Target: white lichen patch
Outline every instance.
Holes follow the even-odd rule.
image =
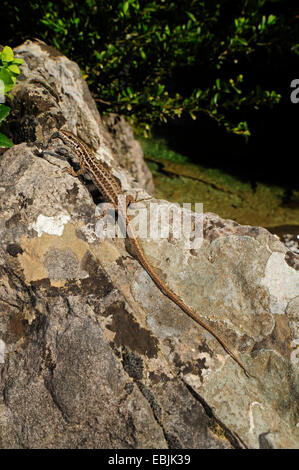
[[[251,403],[249,409],[249,421],[250,425],[249,429],[249,433],[253,433],[255,428],[254,416],[253,411],[253,407],[256,406],[261,407],[259,408],[263,410],[264,408],[262,404],[256,401],[255,401]]]
[[[45,216],[42,214],[40,214],[37,219],[35,223],[30,224],[29,228],[34,230],[38,232],[38,237],[41,237],[43,233],[48,233],[46,234],[61,236],[63,232],[65,224],[69,223],[70,216],[66,214],[61,214],[56,216],[50,217]]]
[[[299,295],[299,273],[291,267],[285,262],[285,254],[280,252],[273,252],[269,258],[266,267],[264,276],[260,283],[268,289],[270,296],[270,309],[273,314],[283,314],[289,302],[294,298]]]
[[[5,345],[4,341],[0,339],[0,364],[4,364],[5,360],[4,358],[5,352]]]
[[[98,238],[95,232],[95,228],[94,224],[90,223],[87,224],[81,227],[81,231],[85,236],[87,240],[90,244],[94,243],[97,239]]]

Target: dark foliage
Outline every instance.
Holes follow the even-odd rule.
[[[146,132],[153,126],[166,122],[168,131],[177,136],[176,145],[180,145],[180,137],[184,142],[186,154],[186,128],[189,134],[190,149],[189,153],[192,158],[210,161],[212,156],[216,165],[225,161],[224,167],[246,172],[253,180],[270,174],[296,185],[295,171],[280,168],[292,152],[291,146],[296,144],[296,118],[299,106],[291,102],[291,81],[296,78],[299,50],[298,26],[299,10],[295,2],[288,0],[204,0],[159,1],[139,0],[84,0],[76,2],[65,0],[58,2],[44,1],[40,2],[16,0],[12,2],[5,0],[1,6],[3,20],[0,36],[0,43],[14,46],[29,38],[37,37],[56,47],[79,64],[102,111],[120,112]],[[280,166],[273,161],[276,155],[280,157]]]

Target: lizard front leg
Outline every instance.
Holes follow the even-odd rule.
[[[80,166],[82,167],[78,170],[76,172],[73,167],[67,167],[62,170],[62,173],[68,173],[72,176],[74,177],[78,177],[83,174],[86,170],[84,166]]]

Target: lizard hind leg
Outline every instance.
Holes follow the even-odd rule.
[[[129,195],[127,197],[127,206],[128,206],[133,203],[138,203],[144,201],[152,200],[153,198],[152,196],[140,199],[138,199],[138,193],[136,193],[135,196]]]

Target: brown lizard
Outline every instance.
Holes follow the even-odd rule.
[[[111,203],[116,211],[118,211],[118,216],[123,218],[129,240],[132,247],[138,260],[164,295],[171,299],[175,303],[188,315],[196,322],[208,331],[222,346],[226,351],[240,366],[247,376],[250,376],[245,367],[216,332],[207,324],[198,317],[167,285],[157,274],[147,259],[143,249],[133,227],[130,223],[130,217],[125,210],[124,214],[120,213],[118,205],[118,199],[120,195],[124,195],[121,185],[118,179],[114,176],[109,168],[96,158],[90,148],[77,137],[70,132],[63,130],[58,131],[52,137],[59,137],[75,155],[79,159],[80,168],[77,172],[72,168],[64,169],[73,176],[78,176],[87,171],[95,185],[100,191],[106,200]],[[127,196],[127,205],[133,201],[133,197]]]

